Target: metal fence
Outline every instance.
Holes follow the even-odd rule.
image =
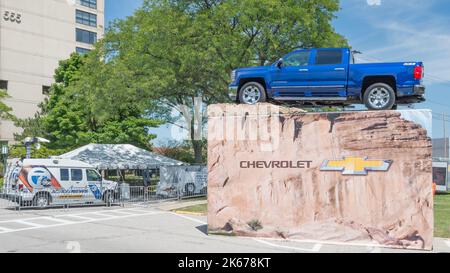
[[[176,200],[206,196],[206,187],[204,190],[195,192],[190,191],[186,191],[185,187],[173,187],[169,189],[158,190],[156,186],[130,186],[127,184],[120,184],[115,191],[98,189],[98,193],[92,194],[92,189],[88,187],[74,189],[73,187],[70,192],[55,192],[45,191],[27,192],[17,189],[10,190],[6,193],[4,189],[0,189],[0,209],[11,209],[18,210],[25,209],[57,207],[62,207],[67,208],[71,207],[90,206],[98,205],[103,206],[123,206],[127,204],[137,204],[146,205],[155,202],[159,202],[172,200]]]

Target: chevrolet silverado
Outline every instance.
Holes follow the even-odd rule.
[[[269,100],[276,101],[292,101],[317,105],[345,105],[363,103],[369,110],[382,110],[391,109],[400,104],[409,104],[424,101],[425,88],[422,83],[424,75],[424,67],[422,62],[374,63],[355,63],[355,53],[348,48],[324,48],[322,49],[301,49],[290,53],[269,66],[241,68],[234,70],[231,74],[232,82],[229,86],[229,97],[238,103],[253,104]]]

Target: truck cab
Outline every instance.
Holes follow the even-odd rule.
[[[424,100],[425,88],[422,83],[424,72],[423,62],[377,63],[356,64],[354,54],[349,48],[322,48],[320,49],[300,49],[287,54],[271,65],[235,69],[231,74],[231,83],[229,87],[229,97],[235,102],[247,104],[253,104],[267,100],[280,101],[293,101],[318,105],[343,105],[363,103],[369,110],[385,110],[393,108],[396,104],[420,102]]]

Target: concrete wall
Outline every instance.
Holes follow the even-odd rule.
[[[99,40],[103,35],[104,29],[104,0],[98,0],[97,10],[81,6],[74,0],[0,0],[0,80],[8,80],[8,93],[10,97],[4,101],[13,108],[13,113],[20,118],[32,117],[38,109],[38,104],[44,100],[45,96],[42,92],[42,86],[50,86],[53,82],[54,71],[58,64],[59,60],[67,59],[78,47],[92,49],[92,45],[85,44],[76,42],[76,27],[96,32]],[[76,9],[96,14],[98,28],[77,24],[75,20]],[[9,121],[1,121],[0,128],[0,140],[12,141],[14,132],[20,131]],[[5,12],[21,14],[20,23],[4,19]]]

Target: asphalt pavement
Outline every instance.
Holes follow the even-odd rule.
[[[385,248],[374,246],[358,246],[347,244],[330,244],[322,242],[308,241],[282,240],[228,236],[215,236],[207,235],[206,216],[199,216],[179,214],[153,206],[138,205],[124,207],[85,207],[65,209],[23,210],[19,212],[7,209],[0,209],[0,252],[61,252],[65,253],[70,252],[155,252],[196,253],[200,252],[215,253],[252,253],[303,252],[307,253],[324,252],[370,252],[374,253],[395,252],[427,252]],[[450,239],[435,238],[433,252],[450,252]]]

